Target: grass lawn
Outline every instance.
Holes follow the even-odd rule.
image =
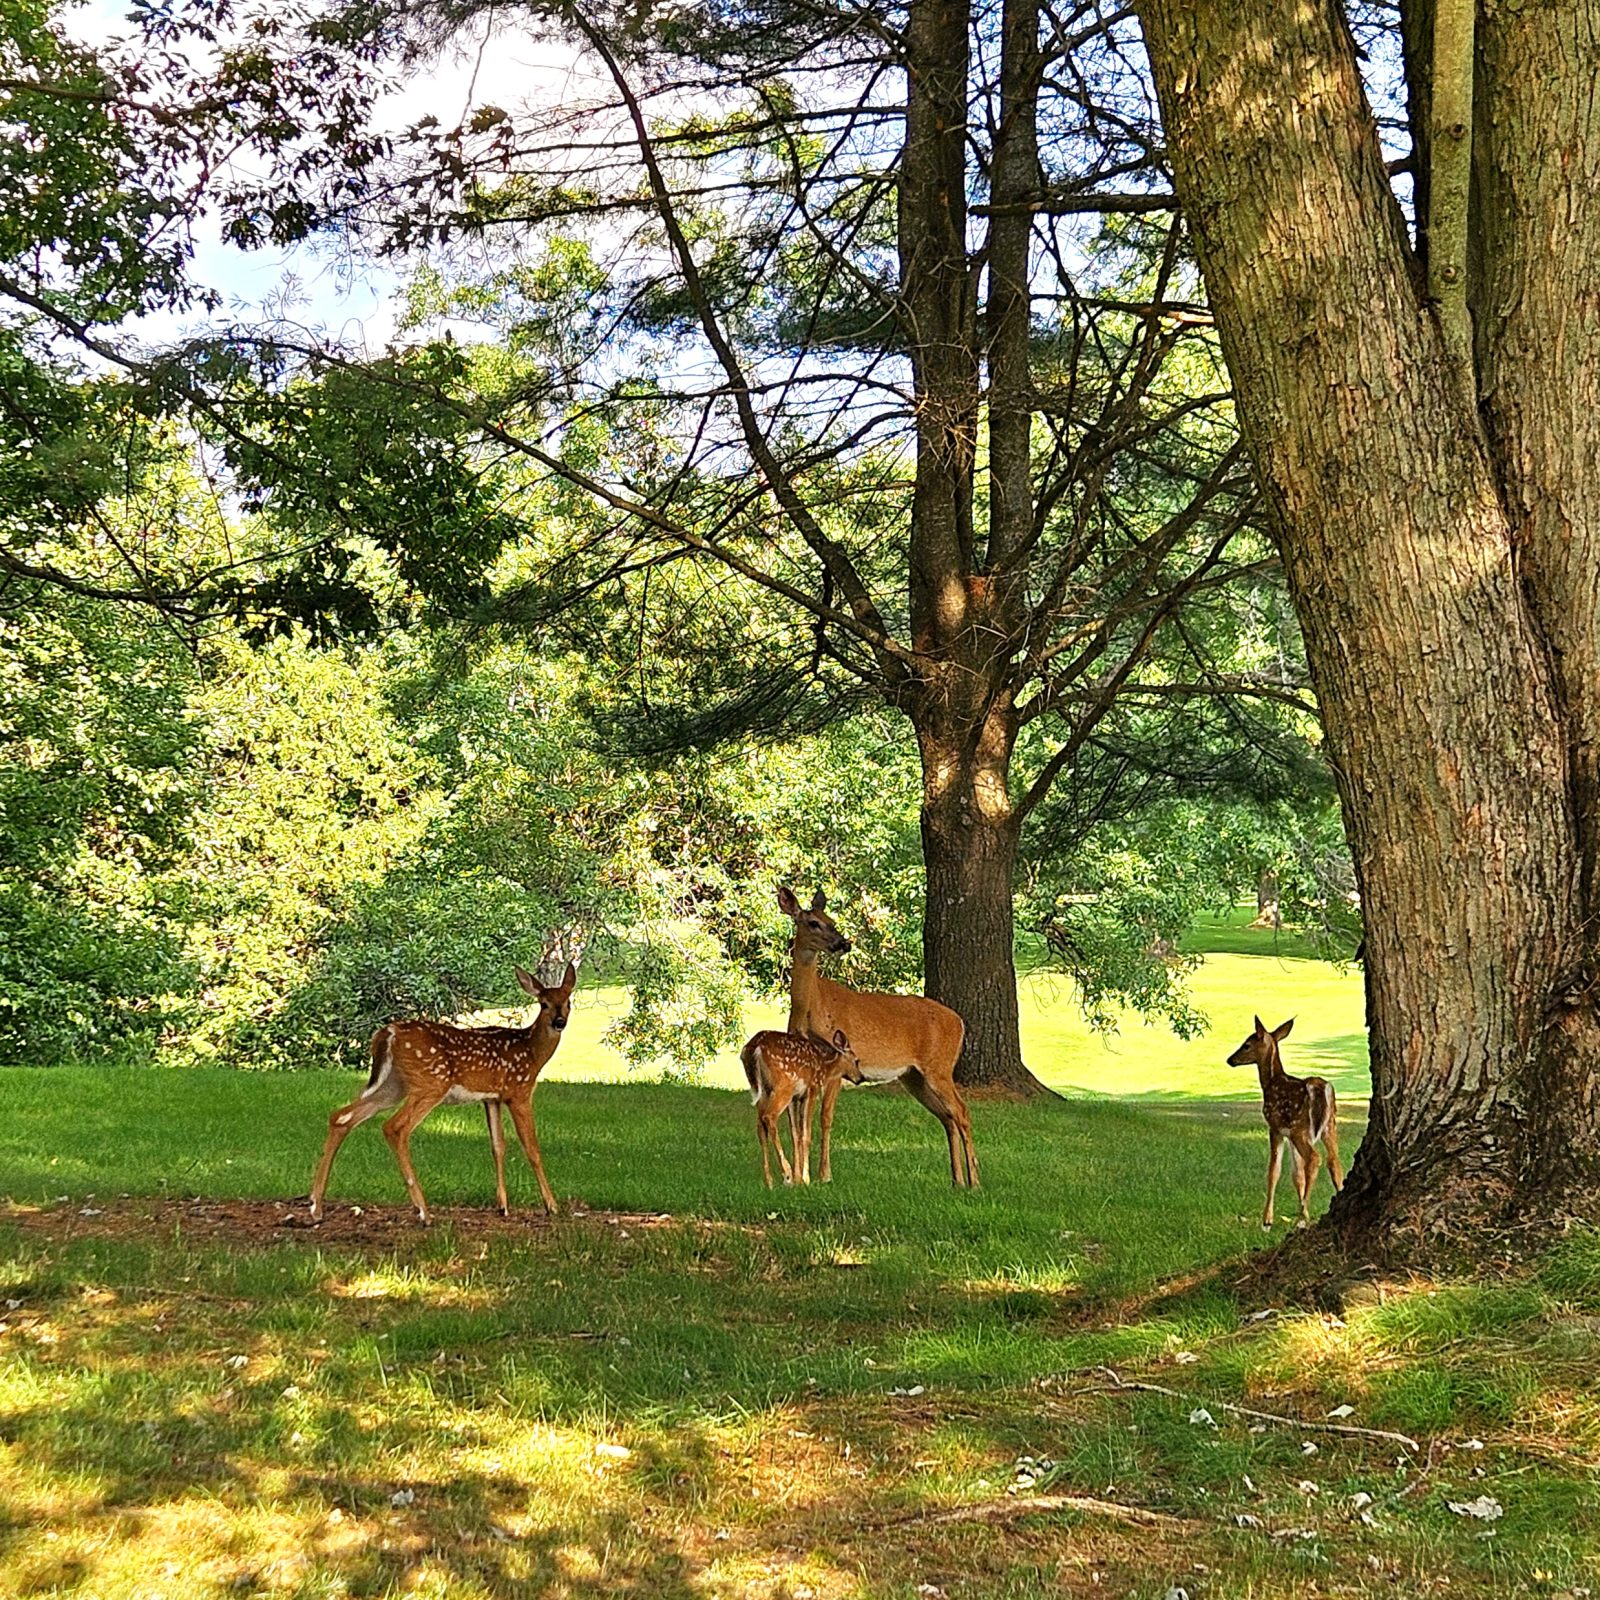
[[[984,1189],[953,1193],[938,1125],[905,1096],[850,1090],[839,1106],[833,1186],[764,1191],[748,1099],[711,1088],[551,1080],[536,1099],[547,1169],[570,1214],[547,1226],[530,1211],[533,1177],[512,1152],[512,1221],[494,1219],[488,1139],[471,1108],[436,1112],[414,1141],[419,1174],[442,1219],[429,1231],[408,1223],[388,1147],[371,1127],[344,1146],[321,1233],[280,1225],[308,1175],[346,1075],[0,1069],[0,1511],[0,1594],[191,1600],[201,1596],[724,1597],[770,1600],[1030,1600],[1037,1596],[1577,1595],[1600,1589],[1600,1237],[1573,1236],[1535,1268],[1491,1282],[1393,1284],[1337,1313],[1267,1302],[1249,1284],[1266,1140],[1253,1107],[1215,1101],[1200,1049],[1141,1032],[1109,1054],[1091,1040],[1044,1052],[1070,1025],[1066,997],[1032,1009],[1030,1059],[1051,1081],[1167,1099],[1093,1097],[974,1108]],[[1236,991],[1211,1002],[1225,1050],[1259,1010],[1300,1016],[1290,1070],[1351,1032],[1349,976],[1308,961],[1234,951]],[[1333,1411],[1364,1434],[1319,1431]]]

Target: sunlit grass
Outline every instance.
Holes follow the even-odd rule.
[[[918,1211],[868,1223],[856,1209],[830,1204],[746,1231],[682,1220],[628,1235],[598,1218],[475,1249],[465,1222],[375,1259],[301,1240],[242,1252],[160,1238],[48,1240],[11,1223],[0,1388],[1,1590],[133,1596],[155,1582],[174,1600],[223,1592],[509,1594],[780,1594],[772,1580],[850,1595],[913,1594],[921,1581],[981,1596],[1051,1592],[1020,1577],[1001,1530],[918,1523],[936,1509],[1005,1500],[1025,1456],[1036,1464],[1024,1491],[1106,1497],[1180,1518],[1183,1534],[1139,1536],[1084,1514],[1044,1516],[1011,1531],[1041,1560],[1156,1594],[1201,1566],[1231,1576],[1222,1593],[1297,1594],[1317,1574],[1351,1592],[1389,1593],[1405,1574],[1450,1577],[1452,1594],[1552,1593],[1538,1571],[1575,1585],[1599,1556],[1594,1331],[1549,1284],[1393,1284],[1382,1303],[1335,1314],[1259,1308],[1213,1282],[1156,1305],[1095,1297],[1138,1287],[1116,1263],[1120,1241],[1156,1220],[1112,1194],[1040,1219],[1016,1204],[974,1229],[963,1197],[930,1187]],[[1313,1422],[1348,1404],[1355,1424],[1412,1432],[1421,1449],[1260,1424],[1224,1411],[1227,1400]],[[1505,1509],[1491,1531],[1447,1509],[1485,1494]],[[1168,1233],[1200,1220],[1194,1193],[1168,1193]],[[1117,1390],[1105,1370],[1178,1390],[1184,1399]],[[989,1136],[1039,1139],[1051,1125],[1017,1117]],[[1584,1240],[1555,1257],[1546,1277],[1567,1282]],[[1064,1232],[1080,1242],[1075,1257],[1046,1244]],[[1352,1513],[1355,1495],[1370,1495],[1371,1524]],[[1143,1246],[1184,1260],[1172,1237]]]

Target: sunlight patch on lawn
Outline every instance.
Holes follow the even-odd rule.
[[[360,1301],[389,1300],[440,1307],[487,1308],[497,1303],[501,1297],[457,1278],[440,1276],[390,1262],[346,1277],[331,1277],[324,1282],[322,1291],[334,1299]]]
[[[968,1278],[962,1286],[967,1293],[987,1297],[1000,1297],[1014,1294],[1050,1296],[1065,1295],[1078,1289],[1082,1282],[1081,1270],[1075,1263],[1046,1261],[1031,1265],[1017,1263],[987,1276]]]

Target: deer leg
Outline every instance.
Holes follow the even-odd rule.
[[[1329,1099],[1327,1120],[1322,1140],[1328,1167],[1335,1191],[1342,1190],[1343,1178],[1339,1154],[1336,1124],[1336,1109],[1331,1084],[1328,1091]]]
[[[1267,1178],[1267,1199],[1262,1224],[1263,1230],[1270,1230],[1274,1220],[1274,1199],[1280,1176],[1285,1136],[1276,1129],[1269,1130],[1270,1150]]]
[[[831,1154],[830,1150],[831,1128],[835,1106],[842,1084],[842,1078],[835,1076],[827,1084],[822,1093],[820,1117],[821,1135],[819,1180],[822,1184],[831,1182]]]
[[[796,1154],[796,1163],[799,1181],[803,1186],[809,1186],[811,1179],[811,1152],[813,1131],[816,1114],[816,1095],[808,1091],[801,1102],[799,1098],[791,1105],[798,1108],[800,1124],[803,1136],[803,1144]]]
[[[792,1109],[793,1085],[780,1083],[767,1092],[758,1111],[758,1132],[763,1142],[763,1167],[768,1187],[772,1187],[767,1163],[767,1146],[769,1142],[776,1152],[786,1187],[794,1182],[794,1173],[784,1149],[779,1129],[781,1119],[786,1108]],[[791,1115],[791,1139],[793,1143],[793,1119]]]
[[[1295,1181],[1299,1199],[1299,1211],[1297,1226],[1309,1226],[1309,1197],[1320,1159],[1307,1131],[1300,1129],[1291,1130],[1289,1137],[1295,1154]]]
[[[503,1217],[508,1215],[509,1209],[505,1178],[505,1140],[501,1104],[498,1100],[484,1101],[484,1106],[496,1169],[496,1195],[498,1212]]]
[[[790,1098],[787,1103],[787,1120],[790,1136],[790,1145],[794,1159],[794,1167],[786,1182],[797,1181],[800,1156],[801,1140],[801,1104],[798,1098]],[[778,1144],[781,1152],[781,1138]]]
[[[557,1215],[558,1207],[543,1168],[532,1109],[532,1092],[531,1088],[526,1096],[508,1101],[514,1125],[525,1154],[535,1173],[547,1215]]]
[[[962,1142],[966,1163],[968,1188],[976,1188],[980,1186],[978,1167],[972,1136],[970,1116],[964,1100],[952,1079],[948,1086],[952,1113],[955,1117]]]
[[[1288,1147],[1290,1155],[1291,1179],[1298,1207],[1295,1226],[1300,1227],[1305,1225],[1304,1173],[1304,1160],[1291,1134]]]
[[[418,1214],[419,1221],[425,1224],[430,1221],[426,1201],[415,1174],[409,1151],[410,1137],[415,1128],[443,1098],[443,1089],[428,1095],[415,1094],[404,1102],[399,1111],[384,1124],[383,1132],[395,1156],[410,1196]]]
[[[912,1068],[905,1073],[902,1079],[910,1093],[927,1109],[939,1119],[946,1131],[949,1147],[949,1155],[953,1186],[965,1186],[967,1180],[964,1168],[964,1149],[957,1119],[951,1108],[929,1082],[920,1069]]]
[[[918,1077],[932,1100],[917,1096],[943,1121],[947,1115],[946,1129],[951,1138],[952,1181],[958,1186],[978,1187],[980,1182],[968,1108],[950,1072],[938,1079],[937,1088],[926,1072],[916,1068],[914,1074],[907,1074],[907,1084],[913,1075]]]
[[[352,1130],[394,1102],[377,1096],[365,1095],[331,1113],[327,1138],[315,1172],[310,1192],[310,1217],[313,1222],[321,1222],[323,1213],[322,1201],[334,1159],[344,1140]]]
[[[776,1139],[775,1123],[770,1127],[766,1105],[764,1101],[757,1104],[757,1135],[761,1154],[764,1185],[769,1191],[773,1186],[769,1154],[769,1138]],[[779,1152],[781,1158],[782,1152],[780,1144]]]

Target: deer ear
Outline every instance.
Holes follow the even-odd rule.
[[[1288,1036],[1292,1030],[1294,1019],[1290,1018],[1271,1031],[1273,1038],[1280,1041]]]
[[[1258,1014],[1253,1018],[1254,1026],[1254,1031],[1256,1035],[1264,1035],[1268,1032]]]
[[[777,892],[777,896],[779,905],[784,914],[794,918],[799,916],[801,912],[801,907],[792,889],[785,885],[779,884]]]
[[[827,901],[825,893],[819,889],[814,895],[811,904],[811,910],[814,912],[821,912],[825,910]]]
[[[835,1029],[832,1041],[835,1050],[842,1053],[849,1049],[849,1041],[843,1030]]]
[[[570,994],[575,986],[577,971],[576,961],[569,962],[559,990],[564,994]]]
[[[523,990],[533,997],[538,998],[542,996],[543,988],[534,977],[519,966],[515,966],[514,970],[518,981]]]

